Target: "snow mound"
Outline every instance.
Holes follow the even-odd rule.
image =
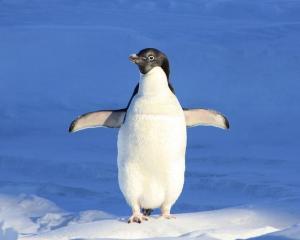
[[[259,237],[251,238],[251,240],[289,240],[287,239],[299,240],[300,238],[300,224],[296,224],[283,230],[279,231],[269,234],[264,235]]]
[[[141,224],[127,224],[126,218],[114,219],[109,219],[97,220],[92,222],[84,223],[79,222],[70,224],[58,229],[28,236],[21,237],[20,240],[58,240],[81,239],[100,239],[104,238],[123,239],[167,238],[177,238],[218,239],[234,240],[235,239],[246,239],[252,237],[260,236],[269,233],[275,232],[281,229],[284,224],[286,227],[291,219],[265,211],[248,207],[240,208],[232,208],[220,210],[192,213],[177,214],[176,219],[170,220],[163,219],[156,215],[150,218],[150,220]]]
[[[40,229],[41,225],[34,221],[38,219],[42,216],[46,214],[58,212],[61,211],[53,203],[45,199],[32,195],[21,195],[17,197],[10,196],[4,195],[0,195],[0,221],[5,221],[4,227],[8,226],[24,234],[28,234],[36,232]]]

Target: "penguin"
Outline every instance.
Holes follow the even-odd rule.
[[[194,109],[183,108],[177,98],[169,77],[170,73],[170,68],[167,56],[159,50],[154,48],[147,48],[129,56],[129,60],[139,68],[140,78],[126,107],[118,110],[101,110],[84,114],[75,119],[69,127],[69,132],[75,132],[83,129],[99,127],[119,128],[117,144],[118,154],[117,158],[119,187],[133,214],[128,218],[128,223],[140,223],[148,220],[153,209],[160,208],[162,218],[170,219],[175,217],[171,214],[171,209],[181,193],[184,185],[185,161],[187,138],[187,127],[204,126],[212,126],[224,129],[229,129],[228,119],[223,115],[213,110],[200,108]]]

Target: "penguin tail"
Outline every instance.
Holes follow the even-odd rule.
[[[145,216],[150,216],[153,211],[153,209],[148,209],[142,208],[142,214]]]

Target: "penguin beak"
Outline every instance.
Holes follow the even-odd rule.
[[[129,56],[129,60],[133,63],[137,64],[139,59],[139,58],[136,54],[132,54]]]

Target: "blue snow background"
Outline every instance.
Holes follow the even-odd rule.
[[[97,209],[117,215],[129,215],[130,211],[118,187],[116,157],[117,130],[100,128],[69,134],[68,126],[75,117],[83,113],[100,109],[122,108],[126,105],[139,78],[138,69],[128,61],[128,55],[147,47],[155,47],[166,53],[171,63],[171,80],[175,88],[177,96],[184,107],[201,107],[215,109],[225,114],[229,119],[231,127],[229,131],[206,127],[188,129],[187,167],[184,191],[172,210],[176,213],[216,209],[247,204],[261,204],[276,208],[289,205],[290,212],[300,212],[299,141],[300,63],[300,2],[293,0],[212,0],[190,1],[86,0],[39,1],[35,0],[0,0],[0,193],[14,196],[25,195],[36,195],[50,200],[66,211],[77,212],[90,209]]]

